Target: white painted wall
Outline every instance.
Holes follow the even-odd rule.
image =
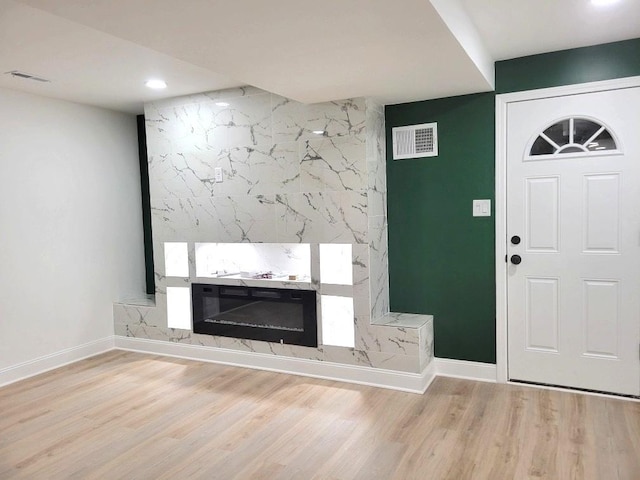
[[[0,371],[5,369],[113,335],[112,301],[144,292],[144,266],[136,124],[133,116],[0,88]]]

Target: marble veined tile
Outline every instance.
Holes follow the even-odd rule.
[[[149,156],[149,182],[151,198],[184,198],[206,196],[223,193],[224,183],[216,183],[214,174],[216,167],[228,164],[228,152],[224,150],[209,150],[209,151],[186,153],[174,153]]]
[[[366,123],[367,161],[374,162],[384,165],[386,158],[386,149],[385,126],[384,112],[383,107],[378,108],[370,106],[373,104],[367,98]]]
[[[419,330],[420,340],[420,350],[421,372],[434,358],[434,341],[433,318],[431,318],[428,322],[421,326]]]
[[[367,353],[372,367],[376,368],[413,373],[419,373],[422,371],[420,363],[420,357],[416,355],[406,355],[372,351]]]
[[[379,325],[395,326],[413,328],[421,328],[429,323],[433,324],[433,316],[431,315],[407,313],[395,312],[389,312],[381,317],[374,319],[372,323]]]
[[[154,239],[154,255],[163,251],[155,246],[156,241],[194,241],[207,233],[199,231],[201,222],[199,218],[203,213],[200,208],[202,199],[190,198],[182,199],[167,198],[163,199],[151,199],[152,230]]]
[[[152,307],[156,307],[156,300],[154,294],[135,294],[137,295],[126,296],[113,304],[118,304],[131,306]]]
[[[337,136],[343,136],[363,133],[365,126],[365,102],[363,98],[351,99],[313,104],[303,104],[286,98],[272,95],[273,134],[275,143],[290,141],[304,140],[319,137],[313,131],[322,131],[324,136],[332,137]]]
[[[152,198],[214,196],[251,196],[300,191],[299,175],[300,165],[297,142],[277,145],[264,145],[253,147],[237,147],[216,151],[193,153],[186,155],[166,155],[157,160],[153,159],[154,166],[150,163],[150,180],[152,192]],[[215,168],[221,168],[222,182],[215,182]]]
[[[149,155],[172,153],[180,153],[199,152],[214,149],[226,148],[228,143],[227,138],[228,129],[232,118],[230,110],[226,107],[217,106],[213,101],[206,103],[197,103],[168,108],[161,108],[155,111],[151,108],[145,109],[147,138],[148,151]]]
[[[361,317],[364,312],[363,305],[366,305],[366,311],[369,310],[370,277],[369,268],[369,246],[365,244],[352,245],[353,283],[353,290],[355,305],[354,311],[359,313]]]
[[[282,144],[232,148],[229,153],[229,163],[224,169],[225,179],[222,185],[225,192],[230,195],[265,195],[281,193],[300,193],[300,162],[298,156],[298,145],[295,141]]]
[[[313,347],[307,347],[295,345],[291,345],[276,343],[267,343],[268,346],[273,354],[283,356],[298,358],[321,361],[324,357],[323,346]],[[267,342],[259,342],[263,344]]]
[[[401,327],[372,325],[367,321],[364,321],[356,315],[356,325],[355,348],[364,351],[374,351],[399,354],[413,356],[418,356],[419,353],[420,341],[418,329]]]
[[[115,325],[119,328],[116,329],[116,335],[138,338],[171,342],[191,344],[191,332],[186,330],[164,328],[160,327],[141,325]]]
[[[250,96],[240,95],[235,97],[231,94],[216,96],[214,92],[193,97],[204,98],[199,102],[182,101],[178,102],[147,104],[145,108],[148,148],[150,154],[183,153],[202,151],[240,146],[252,146],[272,143],[271,106],[271,95],[267,93],[256,93]],[[225,104],[221,104],[219,100],[224,100]]]
[[[354,348],[324,345],[322,346],[323,352],[323,360],[327,362],[342,364],[355,365],[367,367],[371,367],[372,363],[369,357],[369,352],[354,349]]]
[[[367,197],[366,192],[321,192],[313,193],[276,195],[276,206],[278,242],[331,243],[366,243],[368,239],[367,224]]]
[[[219,242],[277,242],[277,233],[274,228],[275,218],[275,204],[273,196],[258,196],[239,196],[217,197],[208,199],[209,204],[205,208],[207,213],[203,222],[206,226],[205,231],[212,232],[201,239]]]
[[[264,94],[248,97],[228,98],[229,107],[227,107],[229,117],[228,124],[227,137],[228,147],[247,146],[253,146],[273,143],[272,140],[271,107],[271,94]]]
[[[371,300],[371,317],[374,319],[386,314],[389,310],[389,288],[388,265],[388,232],[384,217],[369,217],[369,223],[370,245],[370,278]]]
[[[378,281],[373,284],[377,289],[371,291],[371,318],[375,318],[388,312],[390,308],[389,295],[389,281],[387,272],[383,270],[382,277]]]
[[[371,189],[387,193],[386,169],[386,165],[384,162],[380,162],[372,161],[371,157],[367,156],[368,187]]]
[[[227,197],[206,197],[182,199],[165,199],[152,201],[152,229],[155,238],[164,241],[254,242],[276,242],[277,233],[273,226],[275,219],[275,206],[273,196],[229,196]]]
[[[137,306],[120,304],[113,304],[114,324],[130,325],[160,326],[167,322],[161,318],[160,309],[156,307]]]
[[[366,190],[368,183],[366,164],[364,135],[351,135],[340,137],[324,137],[306,140],[302,144],[300,173],[301,171],[301,189],[305,192]]]
[[[208,335],[192,334],[189,342],[194,345],[231,349],[232,350],[257,353],[315,360],[323,360],[323,352],[321,347],[315,348],[252,340]]]
[[[368,192],[369,203],[368,204],[368,213],[370,217],[379,217],[386,218],[387,214],[387,196],[386,192],[383,192],[376,189],[369,189]]]

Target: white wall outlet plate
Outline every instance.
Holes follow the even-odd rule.
[[[491,216],[491,199],[482,199],[480,200],[473,200],[473,217],[480,217]]]
[[[214,175],[215,181],[216,183],[220,183],[223,182],[223,175],[222,168],[220,167],[216,167],[214,170]]]

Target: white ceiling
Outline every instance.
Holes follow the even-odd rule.
[[[492,90],[494,60],[631,38],[640,37],[640,1],[623,0],[614,8],[596,10],[587,0],[333,0],[306,2],[296,0],[97,0],[0,0],[0,87],[5,87],[140,114],[144,101],[248,84],[307,103],[357,96],[372,96],[388,104]],[[50,79],[50,84],[18,79],[1,73],[18,70]],[[142,86],[146,78],[163,77],[170,87],[156,93]]]
[[[501,60],[541,53],[618,41],[640,37],[640,0],[619,0],[616,4],[605,7],[598,7],[592,4],[590,0],[462,0],[463,6],[472,18],[486,45],[495,60]]]

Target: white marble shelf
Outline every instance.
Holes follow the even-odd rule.
[[[236,276],[227,276],[225,277],[197,277],[193,283],[198,283],[218,285],[236,286],[259,287],[301,289],[318,290],[314,288],[309,278],[304,278],[301,280],[291,280],[281,277],[270,279],[258,279]]]
[[[433,320],[433,315],[416,314],[408,313],[389,312],[385,315],[377,318],[372,321],[373,326],[374,325],[398,327],[411,328],[419,328]]]
[[[128,298],[115,302],[116,304],[136,306],[156,307],[155,295],[151,294],[153,295],[149,295],[132,298]]]

